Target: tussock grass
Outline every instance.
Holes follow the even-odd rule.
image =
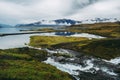
[[[4,50],[0,50],[0,80],[72,80],[71,76],[67,73],[63,72],[48,64],[46,64],[42,62],[41,61],[45,60],[47,56],[47,52],[34,49],[26,48],[18,48],[14,49],[10,49]]]
[[[89,40],[86,38],[81,38],[75,37],[71,37],[57,36],[34,36],[30,37],[30,44],[29,45],[36,47],[46,47],[44,48],[48,47],[48,48],[52,46],[53,45],[59,44],[62,43],[66,43],[71,42],[80,41]]]

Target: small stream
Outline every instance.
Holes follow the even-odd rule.
[[[48,64],[50,64],[54,66],[58,69],[62,71],[66,72],[73,76],[76,80],[81,80],[79,79],[85,80],[89,80],[87,79],[94,80],[120,80],[120,73],[114,72],[117,71],[120,69],[120,57],[114,59],[108,60],[110,61],[102,59],[90,56],[87,56],[82,53],[81,53],[74,51],[66,49],[59,49],[51,50],[47,49],[43,49],[42,50],[46,50],[49,54],[49,56],[47,60],[46,61],[42,61]],[[72,56],[70,57],[58,56],[54,56],[54,54],[64,54]],[[29,47],[32,48],[40,50],[42,49],[41,48],[39,48]]]
[[[77,52],[69,50],[63,49],[56,49],[56,51],[55,50],[51,51],[53,50],[49,50],[47,49],[46,51],[51,54],[57,54],[56,52],[63,54],[68,54],[73,55],[72,57],[68,58],[61,56],[57,57],[55,56],[51,56],[45,61],[44,62],[48,64],[50,64],[56,67],[60,70],[68,73],[73,76],[76,80],[80,80],[82,77],[82,80],[89,80],[87,79],[94,80],[120,80],[120,74],[115,72],[115,71],[119,70],[120,66],[119,63],[120,65],[120,56],[119,58],[111,59],[110,61],[106,60],[104,60],[90,56],[83,55],[81,56],[82,53],[79,53],[81,55],[78,57],[77,58],[78,54]]]

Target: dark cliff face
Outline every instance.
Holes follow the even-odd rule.
[[[77,23],[80,23],[80,21],[77,21],[69,19],[59,19],[57,20],[53,20],[58,24],[62,24],[60,23],[65,24],[63,23],[74,25]]]

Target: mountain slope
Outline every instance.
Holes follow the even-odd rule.
[[[98,23],[111,22],[116,22],[120,20],[116,18],[96,18],[94,19],[90,19],[78,21],[70,19],[64,19],[50,20],[42,20],[40,21],[27,24],[19,24],[15,26],[18,27],[22,27],[35,26],[37,27],[42,26],[67,26],[74,25],[83,24],[90,23],[88,24],[94,23]]]
[[[0,24],[0,28],[8,27],[12,27],[10,25],[4,24]]]
[[[58,19],[56,20],[43,20],[36,22],[28,24],[20,24],[16,25],[17,27],[28,26],[62,26],[65,25],[63,26],[69,25],[73,25],[82,23],[79,21],[77,21],[69,19]]]

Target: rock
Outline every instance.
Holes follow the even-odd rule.
[[[56,62],[58,62],[65,61],[65,57],[61,56],[57,57],[53,57]]]
[[[80,71],[80,76],[79,74],[80,80],[120,80],[120,78],[118,78],[114,76],[106,75],[108,74],[104,73],[100,70],[99,71],[95,73],[85,72]]]

